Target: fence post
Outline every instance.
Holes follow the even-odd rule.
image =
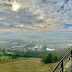
[[[63,59],[61,65],[62,72],[63,72]]]

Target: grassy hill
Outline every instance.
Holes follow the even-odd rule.
[[[51,72],[53,68],[54,68],[57,63],[47,64],[42,63],[40,58],[22,58],[24,59],[20,59],[16,61],[3,63],[0,63],[0,72]]]

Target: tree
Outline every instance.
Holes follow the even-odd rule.
[[[48,55],[47,54],[43,60],[43,62],[48,63],[52,63],[52,54],[50,52]]]
[[[57,62],[57,56],[55,56],[55,62]]]
[[[0,55],[1,56],[2,56],[1,52]]]
[[[43,50],[46,50],[46,45],[44,45],[43,48]]]

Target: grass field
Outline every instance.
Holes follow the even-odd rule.
[[[22,58],[24,59],[20,59],[16,61],[10,62],[0,63],[0,72],[51,72],[53,68],[54,68],[57,63],[47,64],[42,63],[40,58]]]

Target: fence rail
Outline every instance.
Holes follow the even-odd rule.
[[[63,70],[64,66],[64,63],[63,62],[66,57],[70,54],[70,56],[68,58],[69,61],[71,56],[72,58],[72,49],[59,61],[59,62],[53,70],[52,72],[55,72],[59,65],[61,64],[61,67],[60,72],[63,72],[64,68]]]

